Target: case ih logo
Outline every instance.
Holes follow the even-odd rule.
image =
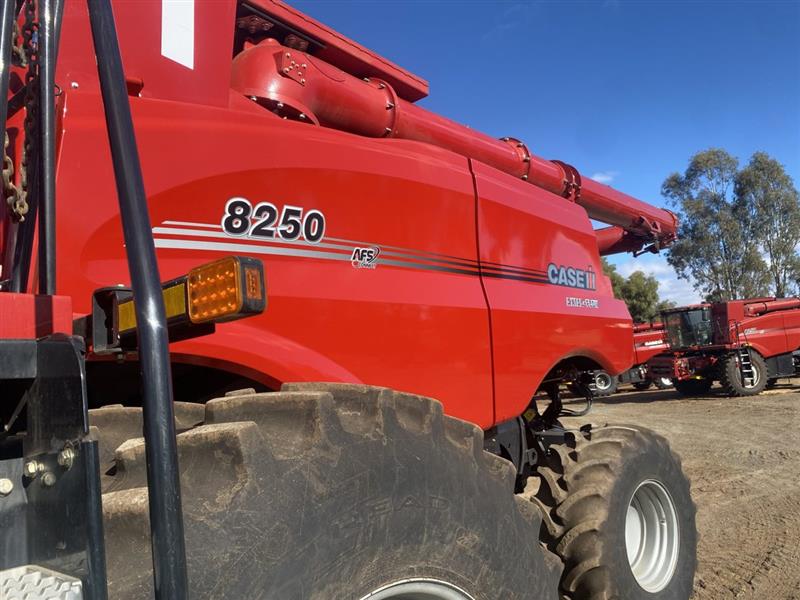
[[[377,260],[380,253],[380,248],[376,247],[356,247],[353,251],[351,259],[351,263],[354,268],[363,268],[374,269],[377,265]]]
[[[548,279],[552,284],[582,289],[592,290],[596,290],[596,275],[591,266],[586,270],[578,269],[571,267],[560,266],[552,263],[548,265],[547,273]]]

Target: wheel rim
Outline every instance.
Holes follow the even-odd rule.
[[[611,376],[604,372],[602,373],[597,373],[595,376],[595,386],[598,391],[605,391],[611,387]]]
[[[455,585],[443,581],[430,579],[406,579],[389,584],[371,592],[360,599],[363,600],[474,600],[473,597]]]
[[[761,378],[761,372],[759,367],[751,361],[751,365],[753,372],[752,384],[747,384],[743,376],[742,378],[740,371],[740,377],[744,388],[749,389],[757,387],[760,382]],[[739,362],[737,359],[737,366],[739,366]]]
[[[660,378],[660,385],[664,387],[671,387],[673,384],[672,379],[667,377],[664,377]]]
[[[674,574],[678,558],[680,541],[677,514],[671,496],[664,486],[655,480],[647,480],[639,484],[632,496],[627,509],[625,533],[627,556],[633,574],[638,584],[647,592],[654,593],[666,587]]]

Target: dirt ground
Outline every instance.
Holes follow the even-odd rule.
[[[597,400],[593,412],[582,421],[639,424],[656,430],[668,438],[682,458],[684,467],[692,482],[692,493],[698,509],[697,522],[699,533],[698,566],[693,600],[753,599],[800,600],[800,380],[783,381],[775,389],[751,398],[726,398],[714,387],[709,397],[688,399],[672,391],[621,392],[611,397]]]

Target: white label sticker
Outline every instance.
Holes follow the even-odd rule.
[[[584,308],[599,309],[599,301],[596,299],[588,298],[570,297],[566,297],[566,306],[569,307]]]
[[[162,0],[161,45],[161,54],[165,57],[191,69],[194,69],[194,24],[195,0]]]

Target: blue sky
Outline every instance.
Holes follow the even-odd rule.
[[[292,5],[430,81],[431,93],[420,105],[494,136],[510,135],[524,140],[536,155],[568,161],[582,171],[648,202],[664,206],[660,185],[669,173],[684,170],[692,153],[713,146],[723,147],[745,163],[754,151],[764,150],[785,165],[796,186],[800,184],[800,0],[736,2],[706,1],[487,2],[431,1],[292,1]],[[663,257],[619,255],[612,260],[624,276],[638,268],[659,278],[661,295],[683,304],[698,300],[689,282],[678,281]]]

